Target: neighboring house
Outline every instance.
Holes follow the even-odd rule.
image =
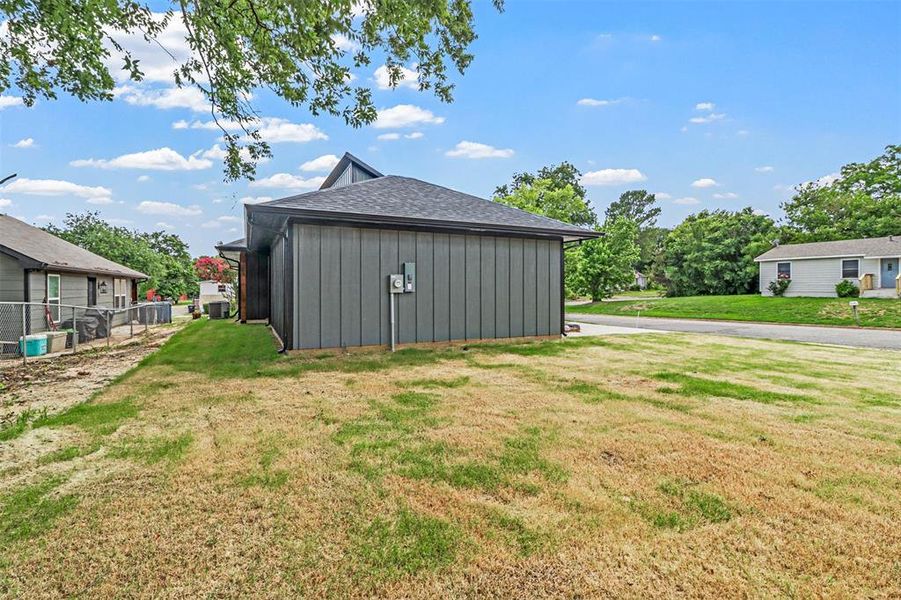
[[[563,243],[600,236],[595,232],[411,178],[385,175],[346,153],[318,191],[245,207],[245,238],[216,247],[224,258],[239,265],[239,307],[241,320],[267,319],[287,349],[326,348],[389,344],[391,332],[389,317],[389,275],[408,273],[415,292],[397,294],[396,331],[398,343],[561,335],[563,323]]]
[[[760,266],[760,290],[763,295],[771,295],[767,288],[770,282],[779,279],[790,279],[791,283],[787,289],[785,296],[811,296],[832,297],[836,296],[835,286],[842,280],[849,280],[859,287],[864,297],[897,297],[901,281],[898,277],[901,260],[901,236],[884,237],[798,244],[778,245],[756,258]]]
[[[211,280],[200,281],[199,288],[199,299],[201,306],[214,302],[221,301],[233,301],[234,297],[234,292],[232,284],[228,283],[223,283]]]
[[[635,280],[634,284],[638,289],[643,290],[647,288],[647,279],[645,275],[638,271],[635,271],[634,274]]]
[[[124,308],[137,300],[137,282],[148,278],[144,274],[99,256],[35,227],[0,213],[0,302],[19,302],[48,303],[51,318],[56,322],[61,318],[58,305],[93,306],[111,308]],[[46,310],[31,310],[30,326],[34,330],[46,330]]]

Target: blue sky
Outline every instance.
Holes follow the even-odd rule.
[[[508,0],[505,13],[497,14],[487,2],[476,2],[475,60],[464,77],[456,77],[455,103],[448,105],[408,87],[379,90],[376,61],[356,73],[358,81],[371,84],[382,119],[379,127],[347,128],[340,119],[312,116],[262,92],[254,99],[274,140],[274,158],[258,168],[259,183],[224,183],[215,145],[219,132],[202,128],[209,116],[190,93],[173,93],[161,80],[122,89],[114,102],[84,104],[67,98],[26,108],[16,104],[14,89],[0,99],[0,176],[17,171],[17,180],[0,189],[0,210],[34,223],[60,222],[65,213],[97,210],[112,222],[143,230],[165,228],[184,237],[196,255],[212,253],[215,242],[240,237],[242,201],[282,197],[311,189],[327,171],[330,156],[350,151],[386,173],[408,175],[485,197],[514,173],[569,159],[586,174],[588,197],[599,213],[625,189],[644,188],[659,194],[663,211],[660,223],[671,227],[696,210],[750,206],[780,218],[779,206],[794,185],[834,174],[846,162],[872,159],[888,144],[901,142],[901,3],[841,2],[688,3],[540,2]],[[161,58],[148,52],[144,68],[157,67],[160,80],[170,69]],[[177,31],[167,41],[178,48]]]

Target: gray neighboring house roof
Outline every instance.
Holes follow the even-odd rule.
[[[362,181],[341,187],[324,189],[246,207],[249,214],[261,211],[277,211],[291,214],[369,222],[438,227],[449,226],[483,232],[499,231],[561,236],[565,239],[583,239],[599,237],[601,233],[572,225],[413,178],[390,175]]]
[[[0,213],[0,251],[15,257],[28,264],[28,268],[44,269],[93,274],[100,274],[139,279],[147,279],[147,275],[104,258],[42,230],[6,215]]]
[[[901,235],[883,237],[781,245],[773,248],[756,258],[755,262],[762,262],[778,260],[820,258],[851,257],[875,258],[886,257],[901,257]]]

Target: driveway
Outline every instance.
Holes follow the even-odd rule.
[[[901,331],[894,330],[864,329],[773,324],[640,317],[642,318],[599,315],[577,314],[566,314],[566,320],[570,321],[610,326],[720,335],[840,345],[860,347],[901,350]]]

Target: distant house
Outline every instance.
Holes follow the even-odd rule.
[[[636,270],[634,273],[635,281],[634,285],[639,289],[643,290],[647,288],[647,277],[642,273]]]
[[[777,245],[754,260],[760,264],[760,290],[763,295],[772,295],[767,288],[771,281],[790,278],[791,282],[785,296],[807,296],[830,297],[836,296],[835,286],[842,280],[850,281],[859,287],[863,297],[897,297],[901,288],[901,280],[898,276],[901,259],[901,235],[883,237],[798,244]]]
[[[199,288],[199,299],[202,306],[211,302],[224,301],[232,301],[234,297],[234,292],[232,284],[219,282],[212,280],[200,281]]]
[[[59,305],[107,308],[125,308],[137,300],[137,282],[148,278],[144,274],[104,258],[37,228],[4,214],[0,214],[0,302],[23,302],[47,304],[45,310],[30,310],[30,328],[35,331],[45,330],[50,319],[57,323],[66,313],[60,310]]]
[[[563,330],[563,244],[598,237],[599,233],[412,178],[386,175],[347,153],[316,191],[245,207],[245,238],[216,247],[222,256],[239,267],[239,312],[241,321],[267,319],[286,349],[330,348],[389,344],[394,337],[400,344],[538,336],[559,337]],[[395,319],[389,307],[396,301]]]

